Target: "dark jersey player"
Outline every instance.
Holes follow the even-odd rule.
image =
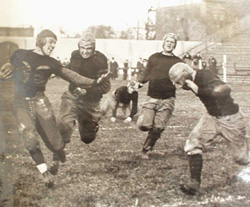
[[[239,105],[235,103],[230,94],[231,90],[229,86],[219,79],[214,73],[209,70],[198,70],[196,71],[184,63],[178,63],[169,70],[170,77],[174,84],[182,86],[185,89],[191,89],[202,102],[208,111],[201,118],[196,126],[191,133],[187,140],[184,148],[189,160],[189,166],[191,177],[188,182],[181,184],[181,190],[188,194],[195,194],[200,188],[203,159],[202,158],[203,148],[208,145],[219,135],[220,135],[227,141],[233,156],[235,162],[241,165],[247,165],[249,162],[248,142],[246,136],[246,129],[247,123],[245,118],[239,109]]]
[[[94,85],[88,88],[83,89],[78,87],[76,84],[69,84],[69,90],[65,92],[62,96],[62,100],[59,119],[59,124],[60,132],[63,138],[65,143],[69,143],[75,126],[75,122],[78,121],[78,127],[81,140],[86,144],[90,144],[95,140],[98,130],[99,126],[99,122],[101,115],[100,102],[104,93],[105,95],[110,89],[111,85],[109,80],[107,80],[98,85]],[[90,78],[96,80],[100,78],[104,74],[108,72],[107,58],[104,54],[96,50],[96,42],[95,37],[92,33],[86,32],[82,36],[79,40],[78,45],[78,50],[73,51],[71,55],[70,64],[70,68],[75,72],[84,77]]]
[[[176,88],[171,81],[168,73],[170,68],[175,64],[183,61],[172,53],[175,48],[177,43],[177,37],[174,33],[169,33],[164,36],[163,41],[163,52],[158,52],[150,56],[146,67],[141,73],[137,80],[141,83],[149,82],[148,89],[148,98],[143,105],[137,122],[140,130],[144,131],[148,131],[148,135],[142,149],[142,158],[148,158],[147,153],[150,150],[152,150],[156,142],[160,137],[165,128],[167,123],[171,116],[174,110],[175,102],[175,92]]]
[[[138,110],[138,90],[140,86],[139,82],[134,81],[130,81],[127,86],[122,86],[113,91],[107,102],[103,105],[102,109],[102,113],[105,114],[110,109],[112,110],[112,114],[111,121],[114,122],[116,121],[117,109],[121,106],[123,113],[126,118],[125,118],[124,122],[127,123],[131,122],[135,114],[137,114]],[[130,113],[128,117],[126,117],[126,114],[128,108],[130,112]]]

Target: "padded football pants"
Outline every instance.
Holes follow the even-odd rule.
[[[62,97],[62,101],[61,106],[59,118],[59,126],[61,134],[62,135],[65,142],[65,143],[69,143],[71,138],[76,121],[78,121],[78,127],[81,138],[81,139],[84,143],[88,144],[94,141],[95,140],[99,125],[98,124],[99,121],[102,113],[101,114],[100,104],[99,102],[95,103],[86,102],[76,98],[69,92],[65,92]]]
[[[35,97],[31,98],[25,97],[21,97],[20,95],[16,95],[15,100],[15,111],[17,119],[19,123],[19,131],[23,137],[25,141],[25,148],[30,152],[35,151],[39,148],[39,135],[43,140],[45,144],[52,152],[56,152],[64,148],[64,143],[59,131],[50,101],[43,93],[38,93]]]

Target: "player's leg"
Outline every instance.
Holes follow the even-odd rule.
[[[34,103],[36,111],[36,128],[43,140],[48,149],[50,149],[53,153],[53,161],[52,167],[53,169],[53,165],[55,170],[51,170],[51,174],[56,174],[59,166],[59,161],[64,162],[66,161],[66,155],[64,149],[65,144],[63,139],[59,131],[59,129],[56,122],[56,119],[53,112],[51,104],[48,99],[48,98],[43,95],[39,96],[37,99]]]
[[[219,133],[217,129],[216,122],[213,117],[207,114],[206,114],[201,117],[201,118],[196,126],[191,133],[185,144],[184,151],[186,152],[189,164],[189,171],[190,177],[188,181],[184,181],[184,183],[181,183],[181,189],[184,193],[188,194],[193,195],[200,189],[203,161],[202,156],[203,151],[203,147],[208,146],[211,142],[218,134]]]
[[[37,123],[37,129],[40,134],[42,137],[47,147],[53,152],[57,152],[63,149],[64,147],[64,142],[62,137],[60,134],[59,129],[57,125],[55,116],[50,102],[47,97],[43,96],[41,96],[34,102],[37,120],[36,125]]]
[[[143,105],[138,118],[137,123],[138,128],[142,131],[148,131],[148,134],[146,139],[143,145],[142,149],[142,153],[141,155],[143,159],[147,159],[148,157],[147,153],[150,149],[151,150],[155,143],[155,140],[158,139],[157,134],[158,134],[158,130],[155,128],[153,129],[155,114],[155,109],[157,105],[157,99],[148,98],[144,104]]]
[[[153,126],[155,115],[155,110],[157,103],[157,99],[149,98],[145,101],[145,102],[142,107],[138,118],[137,123],[138,128],[142,131],[149,131]]]
[[[148,135],[144,143],[142,151],[143,153],[147,153],[148,151],[152,150],[155,145],[157,140],[159,139],[161,134],[163,130],[164,129],[157,128],[153,126],[153,128],[149,130]]]
[[[123,104],[122,106],[122,110],[124,118],[128,117],[127,116],[127,111],[131,110],[130,109],[130,104]]]
[[[119,106],[119,102],[115,96],[115,90],[112,94],[112,96],[110,98],[110,102],[109,102],[112,114],[111,119],[112,122],[115,122],[116,120],[117,110]]]
[[[44,158],[43,154],[40,148],[39,140],[39,136],[36,130],[35,123],[35,117],[33,109],[33,105],[32,101],[27,101],[22,98],[18,99],[16,99],[16,103],[15,112],[19,125],[19,130],[20,134],[24,139],[25,147],[28,152],[29,152],[31,157],[35,163],[39,171],[42,175],[44,179],[45,184],[48,188],[53,186],[53,182],[48,172],[47,165]]]
[[[247,121],[241,112],[238,113],[233,115],[221,117],[222,118],[217,119],[218,123],[220,126],[222,136],[228,141],[228,146],[231,152],[232,152],[233,158],[235,162],[241,165],[245,165],[249,164],[250,160],[249,159],[249,142],[247,138],[246,137],[246,133]]]
[[[58,125],[59,129],[65,143],[65,144],[70,142],[71,137],[73,133],[74,126],[76,125],[76,121],[78,117],[77,112],[77,106],[75,100],[74,102],[74,97],[69,93],[71,92],[65,92],[62,96],[61,101],[60,114],[59,112]]]
[[[93,121],[84,119],[84,120],[82,119],[80,123],[79,121],[79,131],[81,138],[81,139],[85,144],[89,144],[93,142],[95,140],[97,132],[98,132],[98,128],[99,128],[98,122]]]
[[[109,95],[108,99],[104,102],[101,104],[101,111],[103,116],[106,115],[106,114],[110,109],[114,100],[113,93],[110,95]]]
[[[85,108],[82,111],[81,115],[79,115],[78,122],[79,131],[81,138],[81,139],[85,144],[89,144],[94,141],[99,128],[99,124],[98,123],[101,117],[100,103],[85,103],[83,107]]]
[[[68,96],[66,94],[65,97],[63,95],[62,100],[58,122],[58,126],[59,127],[55,128],[55,132],[54,136],[60,137],[63,142],[64,148],[66,144],[70,142],[70,141],[77,118],[76,111],[75,113],[73,101],[66,97]],[[54,175],[56,175],[58,171],[60,162],[65,162],[66,160],[66,155],[64,149],[62,149],[53,153],[53,160],[52,165],[50,168],[50,172]],[[40,123],[38,121],[37,125],[37,129],[39,129],[39,132],[44,139],[44,141],[47,147],[53,151],[53,147],[47,140],[49,139],[46,134],[46,130],[44,130],[44,127],[40,126],[39,127]],[[45,126],[50,127],[49,123]],[[52,128],[47,130],[47,131],[51,131]],[[58,146],[60,146],[59,144],[58,142]]]
[[[155,109],[155,115],[153,125],[151,129],[149,131],[148,136],[144,144],[143,148],[143,152],[146,153],[150,150],[152,150],[158,139],[160,138],[161,134],[164,130],[168,121],[170,118],[174,109],[174,98],[169,98],[171,99],[162,100],[158,100]]]
[[[237,176],[236,178],[240,180],[242,180],[246,182],[250,182],[250,172],[249,145],[249,141],[246,136],[246,132],[247,126],[248,121],[247,120],[241,112],[239,112],[239,113],[218,119],[218,122],[221,128],[221,132],[223,137],[228,141],[228,146],[230,150],[231,153],[232,151],[233,158],[236,163],[240,165],[247,165],[240,172]]]
[[[52,146],[55,142],[54,140],[51,144],[50,140],[52,139],[52,136],[48,137],[47,133],[46,132],[46,127],[42,126],[42,124],[45,121],[40,119],[40,122],[38,119],[36,123],[36,128],[38,132],[39,133],[48,149],[50,149],[53,153],[53,157],[52,164],[49,170],[52,173],[50,174],[56,175],[58,171],[59,167],[59,162],[65,162],[66,160],[66,155],[63,147],[58,150],[55,150],[59,148]],[[55,137],[53,138],[59,138],[61,139],[61,143],[64,145],[63,139],[62,138],[59,132],[58,128],[54,128],[55,130]],[[52,127],[48,129],[52,131]],[[59,146],[59,143],[54,146]],[[52,124],[51,126],[53,126]]]
[[[158,100],[158,104],[157,104],[155,117],[154,122],[153,129],[151,133],[148,134],[151,135],[151,139],[152,139],[154,144],[152,145],[152,149],[158,139],[160,138],[161,134],[164,130],[168,122],[171,117],[174,110],[175,102],[175,98],[171,98],[163,100]]]

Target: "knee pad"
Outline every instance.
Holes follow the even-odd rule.
[[[238,157],[234,156],[234,162],[239,165],[248,165],[250,163],[250,159],[249,156],[236,156]]]
[[[42,152],[40,148],[38,147],[29,151],[31,157],[37,166],[38,165],[44,163],[45,163],[44,157]]]
[[[149,127],[143,126],[139,126],[139,129],[142,131],[149,131],[151,129]]]
[[[99,125],[97,123],[93,122],[92,123],[85,126],[85,128],[80,131],[81,139],[85,144],[88,144],[94,141],[96,137],[96,133],[97,133],[99,129]]]
[[[139,130],[144,131],[148,131],[153,127],[151,126],[150,126],[143,124],[143,115],[140,115],[138,118],[138,119],[136,124],[139,129]]]
[[[23,137],[25,141],[25,146],[26,150],[31,151],[36,149],[39,148],[40,143],[39,142],[38,137],[37,139],[38,135],[39,134],[34,133],[29,130],[24,129],[23,132]]]
[[[27,151],[31,152],[37,149],[38,147],[39,149],[40,144],[38,140],[36,139],[30,139],[25,142],[25,147]]]
[[[96,136],[97,135],[91,135],[93,136],[90,136],[86,137],[88,136],[81,137],[81,139],[85,144],[89,144],[95,140]]]
[[[66,122],[60,122],[59,124],[59,128],[61,136],[62,136],[65,143],[69,143],[70,141],[71,136],[73,132],[73,127],[69,126],[71,125]],[[73,126],[76,126],[74,125],[76,124],[74,120]]]

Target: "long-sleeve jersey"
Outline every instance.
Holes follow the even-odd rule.
[[[171,97],[175,97],[175,93],[176,89],[169,77],[169,71],[171,67],[175,64],[179,62],[183,62],[181,59],[175,56],[170,56],[164,55],[160,52],[154,54],[149,57],[148,62],[146,68],[142,70],[139,76],[138,81],[142,83],[147,83],[145,82],[149,81],[148,94],[149,97],[160,99],[166,99]]]
[[[128,87],[126,86],[122,86],[118,88],[117,88],[115,92],[115,96],[117,101],[118,101],[118,105],[120,103],[126,104],[130,104],[131,100],[132,102],[132,107],[131,112],[129,116],[129,117],[133,118],[133,116],[137,113],[138,109],[138,92],[136,91],[135,90],[132,94],[128,93]]]
[[[194,82],[198,87],[198,93],[197,95],[205,106],[209,114],[213,116],[222,116],[231,115],[237,113],[239,110],[239,105],[235,103],[233,99],[230,94],[230,90],[222,91],[219,93],[215,93],[214,89],[216,87],[224,85],[225,83],[218,78],[215,74],[208,70],[198,70],[196,74]]]
[[[62,78],[67,81],[77,84],[80,86],[87,86],[85,85],[91,86],[95,81],[91,79],[82,77],[76,73],[62,67],[60,63],[52,57],[40,55],[30,50],[18,49],[12,56],[10,61],[12,65],[14,65],[17,69],[14,74],[15,88],[15,93],[25,97],[34,97],[38,91],[41,92],[45,91],[48,80],[52,74],[54,74]],[[25,62],[31,67],[25,67],[24,62]]]
[[[75,72],[84,77],[95,79],[97,79],[103,74],[107,73],[108,71],[107,59],[105,55],[98,51],[97,52],[96,50],[94,55],[88,58],[83,58],[80,53],[78,49],[72,52],[70,62],[70,68]],[[87,101],[93,102],[97,102],[101,99],[103,94],[107,93],[110,90],[111,86],[110,81],[105,81],[101,84],[97,85],[92,85],[94,86],[85,90],[87,90],[87,94],[81,97],[82,100]],[[70,84],[69,87],[69,91],[73,92],[75,90],[76,86],[75,84]]]

